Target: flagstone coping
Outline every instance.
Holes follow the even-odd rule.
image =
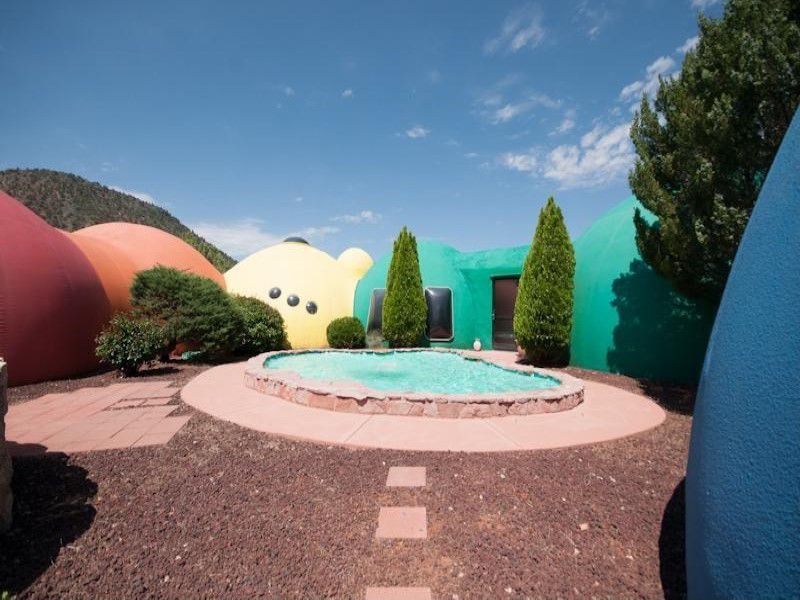
[[[245,369],[244,384],[251,389],[302,405],[339,412],[443,418],[481,418],[558,412],[571,409],[583,402],[584,386],[582,381],[570,375],[513,363],[492,360],[496,353],[478,353],[438,348],[425,349],[425,351],[445,352],[457,354],[470,361],[482,361],[504,369],[536,374],[556,380],[560,385],[543,389],[476,394],[446,394],[378,391],[353,380],[320,380],[304,378],[294,371],[270,369],[264,367],[265,360],[291,354],[330,352],[362,353],[415,352],[420,349],[372,350],[289,350],[261,354],[249,360]]]

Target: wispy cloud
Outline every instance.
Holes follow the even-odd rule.
[[[519,153],[507,152],[497,157],[496,163],[506,169],[545,178],[556,182],[561,189],[581,188],[599,186],[615,180],[627,174],[634,161],[634,151],[629,136],[630,124],[624,123],[612,127],[599,124],[582,136],[578,144],[563,144],[549,150],[535,148]]]
[[[603,29],[611,19],[611,12],[604,2],[589,2],[589,0],[582,0],[578,5],[576,9],[575,16],[576,21],[580,23],[586,34],[592,40],[596,39]]]
[[[528,4],[511,12],[505,19],[498,35],[487,40],[484,44],[483,49],[485,54],[493,54],[501,50],[515,53],[526,47],[534,48],[542,42],[546,35],[546,31],[542,24],[543,15],[539,6],[534,4]]]
[[[322,239],[328,235],[336,234],[340,231],[338,227],[331,226],[311,227],[296,231],[279,234],[268,231],[264,228],[264,222],[259,219],[242,219],[236,221],[221,223],[200,222],[189,225],[196,233],[215,245],[219,247],[235,258],[240,259],[266,247],[279,243],[287,237],[294,236],[302,237],[310,241]]]
[[[720,2],[720,0],[691,0],[691,5],[693,8],[704,9],[716,4]]]
[[[433,68],[428,71],[427,76],[428,81],[432,84],[437,84],[441,81],[442,77],[441,72],[437,69]]]
[[[529,173],[536,172],[538,165],[538,158],[532,153],[521,153],[517,154],[508,152],[502,155],[498,158],[498,163],[502,166],[510,170]]]
[[[571,109],[564,113],[564,117],[558,126],[554,130],[550,132],[550,135],[557,135],[565,133],[572,130],[576,124],[575,119],[576,115],[575,111]]]
[[[354,92],[352,89],[348,88],[344,90],[343,90],[341,94],[341,97],[346,99],[353,98],[354,96]]]
[[[404,132],[404,135],[409,138],[414,139],[424,138],[428,136],[430,132],[430,130],[420,125],[415,125],[410,128]]]
[[[619,99],[623,102],[638,102],[639,98],[645,93],[652,97],[658,89],[659,85],[659,77],[666,78],[672,77],[676,72],[676,62],[672,57],[666,56],[662,56],[658,58],[646,68],[646,74],[644,79],[635,81],[625,86],[620,92]]]
[[[699,42],[699,36],[694,36],[689,38],[680,46],[675,50],[681,54],[685,54],[690,51],[694,50],[697,46]]]
[[[609,129],[599,124],[582,137],[579,145],[560,145],[548,153],[542,169],[543,176],[559,183],[562,189],[588,187],[605,184],[627,174],[634,161],[634,150],[629,136],[630,124],[624,123]]]
[[[492,124],[506,123],[539,107],[554,109],[561,106],[561,101],[542,93],[529,93],[517,101],[505,101],[503,94],[497,91],[489,91],[481,96],[478,101],[479,105],[477,112]]]
[[[134,190],[125,189],[120,187],[114,186],[108,186],[109,188],[118,192],[132,196],[146,203],[151,204],[158,205],[158,202],[154,199],[152,195],[142,192]]]
[[[371,210],[363,210],[355,214],[348,214],[332,217],[332,221],[353,224],[375,224],[381,219],[381,215]]]
[[[288,97],[294,96],[295,94],[295,90],[290,86],[285,86],[283,89],[283,93]]]

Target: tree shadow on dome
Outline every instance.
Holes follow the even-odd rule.
[[[26,456],[18,456],[13,459],[13,519],[11,528],[0,536],[0,590],[18,594],[27,588],[54,563],[61,549],[78,539],[91,525],[97,512],[88,501],[97,493],[97,484],[89,479],[86,470],[69,462],[69,457],[60,453],[49,453],[44,455],[29,448]]]
[[[672,495],[666,506],[663,514],[659,539],[659,565],[660,577],[665,600],[684,600],[687,594],[685,555],[685,479],[682,479],[674,490]]]
[[[667,280],[657,274],[641,260],[635,259],[630,264],[629,270],[618,277],[612,284],[614,296],[612,303],[618,314],[618,323],[613,332],[613,346],[607,351],[607,362],[612,371],[635,377],[686,383],[694,383],[698,380],[714,316],[713,308],[703,303],[686,298],[673,290]]]

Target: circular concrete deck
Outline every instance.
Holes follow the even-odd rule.
[[[585,380],[585,401],[574,409],[559,413],[475,419],[424,419],[402,416],[341,413],[299,405],[249,389],[244,384],[245,362],[214,367],[200,374],[182,389],[181,395],[184,402],[209,415],[258,431],[327,444],[412,451],[455,451],[478,452],[532,450],[582,445],[616,439],[653,428],[662,423],[666,415],[660,407],[647,398],[607,385]]]

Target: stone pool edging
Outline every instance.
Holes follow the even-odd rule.
[[[355,350],[322,349],[316,350],[299,349],[264,353],[250,359],[245,368],[244,385],[253,390],[305,406],[340,412],[445,418],[481,418],[561,412],[578,406],[584,399],[584,386],[582,381],[569,375],[523,365],[502,365],[469,352],[439,348],[410,349],[377,349]],[[419,350],[455,353],[467,360],[482,361],[503,369],[537,373],[558,380],[560,385],[545,389],[516,392],[484,394],[425,394],[379,391],[350,380],[321,380],[305,379],[293,371],[268,370],[263,367],[265,360],[277,356],[312,352],[383,353],[411,352]]]

